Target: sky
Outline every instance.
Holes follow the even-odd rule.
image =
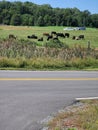
[[[98,0],[8,0],[11,1],[19,1],[23,2],[27,1],[40,5],[45,4],[49,4],[54,8],[58,7],[61,8],[72,8],[76,7],[77,8],[81,11],[88,10],[90,12],[92,13],[90,14],[94,14],[97,13],[98,15]]]

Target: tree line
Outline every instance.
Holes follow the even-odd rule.
[[[38,5],[31,2],[19,2],[21,1],[11,2],[7,1],[3,0],[4,1],[0,1],[0,24],[9,25],[13,25],[17,26],[21,25],[24,26],[74,26],[72,27],[78,26],[82,26],[93,27],[98,28],[98,14],[91,14],[88,10],[80,11],[79,9],[75,8],[54,8],[52,7],[48,4]]]

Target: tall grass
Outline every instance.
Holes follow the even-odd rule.
[[[57,44],[59,45],[56,45],[56,43],[52,41],[47,44],[47,46],[42,47],[38,47],[36,46],[36,42],[33,41],[33,42],[26,40],[20,39],[22,40],[13,40],[8,39],[0,41],[0,56],[5,57],[12,58],[23,57],[27,58],[40,57],[52,57],[65,60],[71,60],[69,59],[79,58],[83,59],[89,57],[91,57],[97,59],[98,57],[98,50],[94,51],[96,50],[93,48],[83,47],[80,45],[74,45],[72,48],[67,45],[66,44],[59,41]],[[49,45],[50,44],[52,45]]]
[[[18,40],[6,39],[1,41],[0,42],[0,65],[1,69],[3,67],[24,68],[35,69],[70,69],[74,68],[79,69],[89,68],[89,67],[93,68],[97,68],[98,66],[98,50],[95,51],[93,47],[93,49],[84,47],[79,46],[81,45],[76,45],[73,47],[72,48],[67,45],[66,46],[54,47],[46,46],[48,47],[37,47],[35,42],[33,42],[26,40],[22,40],[24,39]],[[56,45],[53,43],[52,43],[52,44]],[[64,43],[61,44],[64,45]]]

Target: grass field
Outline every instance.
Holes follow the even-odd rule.
[[[98,30],[96,29],[87,28],[85,31],[79,31],[81,30],[75,31],[76,30],[70,31],[63,31],[64,27],[53,26],[47,27],[40,27],[34,26],[36,27],[18,26],[0,26],[0,68],[3,69],[25,69],[38,70],[36,69],[43,70],[50,70],[59,70],[84,69],[93,69],[98,70]],[[47,37],[45,36],[43,37],[45,41],[39,41],[36,39],[28,39],[27,36],[30,35],[34,34],[40,38],[44,35],[42,34],[46,32],[50,34],[51,34],[52,31],[60,32],[64,33],[67,32],[71,35],[70,36],[69,38],[60,38],[59,36],[59,40],[55,41],[51,40],[47,41]],[[82,33],[85,37],[86,38],[79,40],[73,40],[72,37],[81,35]],[[17,36],[17,39],[9,39],[9,34],[13,34],[13,35]],[[91,43],[89,48],[88,43],[88,41]]]
[[[27,36],[30,35],[34,34],[38,36],[39,38],[42,37],[44,32],[52,33],[50,32],[52,31],[61,32],[66,33],[64,32],[69,32],[70,34],[70,38],[60,38],[60,41],[69,45],[72,46],[75,44],[80,44],[81,46],[84,45],[82,46],[87,46],[88,41],[90,41],[92,47],[98,47],[98,30],[96,29],[88,28],[84,31],[80,30],[76,31],[74,30],[70,31],[66,31],[62,30],[66,27],[59,26],[55,26],[41,27],[34,26],[30,27],[24,26],[0,26],[0,39],[4,38],[8,38],[9,34],[15,34],[13,35],[17,36],[18,39],[27,39]],[[83,40],[72,40],[72,36],[75,36],[73,35],[77,36],[81,35],[82,33],[85,37],[85,39]],[[40,45],[44,44],[47,41],[45,37],[44,36],[44,40],[43,42],[39,42],[36,40],[31,39],[29,40],[35,41]]]

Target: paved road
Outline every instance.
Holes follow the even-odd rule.
[[[92,71],[93,72],[81,71],[64,71],[59,72],[55,71],[55,72],[33,71],[25,72],[27,71],[0,71],[0,130],[39,130],[40,126],[40,122],[49,115],[54,113],[73,102],[75,98],[80,97],[90,97],[94,96],[94,97],[98,96],[98,72]]]

